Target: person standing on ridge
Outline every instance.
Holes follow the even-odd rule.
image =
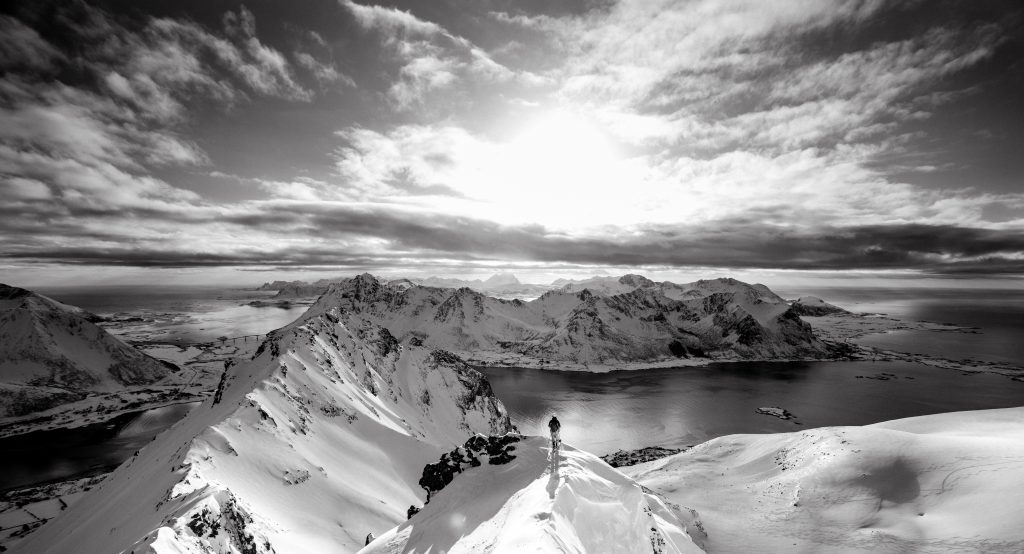
[[[551,436],[552,449],[557,450],[560,444],[560,423],[556,417],[553,415],[548,424]]]

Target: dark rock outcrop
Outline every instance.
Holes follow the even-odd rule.
[[[469,468],[481,466],[484,459],[490,465],[503,465],[514,459],[515,444],[521,440],[521,435],[509,433],[501,436],[485,436],[477,434],[466,441],[464,445],[442,455],[438,463],[425,465],[419,484],[428,493],[428,502],[432,495],[441,490],[453,481],[456,475]]]

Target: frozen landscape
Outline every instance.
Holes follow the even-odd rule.
[[[293,323],[239,346],[160,344],[147,337],[135,343],[144,352],[196,371],[209,366],[209,377],[193,383],[197,388],[178,423],[133,454],[112,473],[79,473],[9,490],[0,517],[8,533],[2,545],[31,552],[63,552],[75,543],[96,551],[204,552],[209,548],[261,552],[295,552],[326,549],[360,550],[368,534],[377,537],[367,552],[493,551],[602,551],[602,544],[617,552],[735,552],[756,533],[766,547],[861,552],[886,546],[938,552],[954,543],[988,551],[1013,551],[1024,544],[1008,523],[1024,506],[980,535],[919,520],[916,510],[949,519],[966,505],[958,497],[982,502],[1005,486],[984,477],[931,486],[939,471],[966,476],[979,458],[1009,481],[1024,479],[1024,456],[1008,445],[1024,444],[1010,429],[1024,422],[1020,409],[960,412],[856,427],[819,426],[818,409],[759,405],[710,435],[677,429],[671,419],[638,443],[626,439],[647,423],[600,401],[614,390],[596,393],[590,413],[564,401],[523,402],[547,397],[508,372],[611,376],[614,383],[653,371],[701,380],[697,370],[728,375],[730,365],[815,363],[838,368],[840,364],[913,363],[919,382],[906,371],[850,376],[884,387],[891,376],[910,387],[929,387],[929,370],[953,377],[968,374],[951,360],[872,349],[853,342],[861,333],[911,328],[939,333],[963,333],[962,326],[911,321],[872,313],[859,315],[812,297],[786,301],[766,288],[726,279],[678,285],[629,276],[564,284],[531,301],[495,299],[466,289],[444,289],[362,275],[336,281]],[[530,348],[553,360],[613,352],[620,367],[540,365],[535,369],[486,368],[513,402],[514,420],[482,375],[465,364],[458,353],[494,360],[506,349],[497,328],[521,337],[532,324]],[[100,395],[90,399],[98,409],[82,409],[82,399],[36,413],[36,425],[9,418],[4,431],[31,438],[31,431],[93,425],[149,403],[119,407]],[[716,348],[656,349],[649,345],[678,339],[664,325],[675,316],[695,324],[687,336],[714,336]],[[448,485],[427,495],[419,475],[447,451],[464,460]],[[1013,386],[1002,405],[1019,405],[1023,395],[1017,366],[979,363],[969,368]],[[758,352],[727,326],[743,319],[791,326],[797,332],[759,331]],[[543,437],[543,420],[554,411],[566,422],[567,441],[557,455]],[[499,456],[460,445],[473,435],[514,437]],[[588,327],[572,340],[559,340],[560,329],[580,326],[580,311],[589,311]],[[967,462],[958,458],[967,446],[948,437],[973,436],[980,448]],[[640,388],[637,397],[649,419],[660,395]],[[707,405],[679,421],[690,421],[724,417]],[[628,426],[618,433],[592,424],[605,416]],[[775,430],[773,435],[725,435],[730,428]],[[535,385],[565,395],[574,390],[556,382]],[[868,406],[838,419],[861,421]],[[686,398],[665,381],[666,398]],[[176,420],[153,420],[157,434]],[[576,438],[596,449],[590,453],[573,447]],[[652,358],[629,361],[634,352],[653,352]],[[784,431],[806,422],[815,429]],[[45,299],[66,312],[82,311]],[[657,445],[632,453],[614,450]],[[773,398],[763,386],[754,397]],[[420,511],[406,521],[410,506]]]
[[[1024,104],[1024,4],[1019,0],[892,2],[868,0],[367,0],[239,1],[11,0],[0,4],[0,554],[471,554],[1024,553]]]

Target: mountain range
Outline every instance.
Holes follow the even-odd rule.
[[[1024,503],[1010,492],[1024,485],[1024,408],[945,414],[859,427],[826,427],[792,433],[724,436],[662,459],[618,469],[568,444],[554,451],[546,438],[520,435],[485,378],[444,345],[509,350],[577,360],[600,354],[596,363],[649,352],[651,357],[816,355],[828,352],[790,304],[764,287],[723,278],[680,285],[632,276],[568,284],[531,302],[490,298],[468,289],[441,289],[400,281],[385,282],[366,274],[330,286],[298,321],[269,334],[251,359],[228,364],[214,393],[184,419],[127,460],[105,480],[15,547],[24,552],[274,553],[339,552],[389,553],[566,552],[684,553],[758,551],[868,552],[891,551],[1019,551],[1024,545],[1017,526]],[[503,333],[521,338],[507,346],[498,342]],[[808,298],[798,303],[818,310],[821,303]]]
[[[501,298],[533,298],[558,286],[523,283],[512,273],[497,273],[484,280],[477,279],[469,280],[438,277],[392,279],[393,283],[404,283],[439,288],[467,288]],[[264,283],[255,290],[263,291],[277,291],[275,298],[286,299],[315,297],[326,292],[331,284],[343,282],[343,277],[333,279],[321,279],[315,282],[297,281],[276,281]]]
[[[428,346],[450,350],[477,364],[592,370],[612,369],[627,364],[679,364],[681,360],[826,358],[834,353],[830,346],[816,338],[809,324],[802,321],[790,304],[763,285],[751,285],[732,279],[704,280],[686,284],[658,283],[636,274],[571,283],[528,302],[495,298],[468,288],[453,289],[422,286],[403,281],[386,281],[364,274],[332,285],[323,295],[335,298],[345,310],[366,321],[383,326],[402,340],[413,338]]]

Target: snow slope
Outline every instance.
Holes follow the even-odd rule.
[[[169,367],[126,344],[91,322],[90,314],[79,308],[67,305],[24,289],[0,284],[0,417],[21,415],[47,409],[61,403],[82,399],[87,392],[109,392],[123,389],[127,386],[154,383],[169,373]]]
[[[548,440],[541,437],[523,437],[512,452],[516,458],[501,465],[484,464],[468,468],[434,496],[421,512],[377,539],[360,552],[365,554],[542,552],[601,553],[703,553],[687,532],[690,527],[699,541],[702,537],[694,512],[664,502],[593,455],[563,444],[553,464]]]
[[[416,484],[423,465],[476,432],[499,435],[513,429],[505,409],[493,395],[486,379],[450,353],[400,344],[385,329],[350,318],[331,297],[324,297],[296,322],[271,334],[252,360],[228,367],[215,395],[117,469],[100,486],[18,546],[25,552],[148,552],[171,553],[237,552],[258,553],[354,552],[363,546],[367,532],[380,533],[404,520],[408,506],[422,503],[423,493]]]
[[[467,288],[449,289],[404,285],[399,287],[366,274],[333,285],[324,295],[339,297],[342,303],[364,320],[382,325],[403,340],[414,336],[428,345],[451,350],[477,363],[592,370],[619,368],[625,363],[677,363],[680,358],[778,359],[827,357],[829,350],[786,302],[762,285],[750,285],[726,278],[683,285],[653,282],[640,276],[627,275],[614,281],[589,282],[596,287],[576,291],[577,283],[558,291],[550,291],[529,302],[492,298]]]
[[[765,552],[808,552],[871,553],[1024,552],[1024,411],[1024,407],[923,416],[862,427],[819,428],[796,433],[728,436],[715,439],[678,455],[624,469],[624,473],[671,500],[686,503],[699,510],[708,533],[707,552],[740,552],[754,550]]]

